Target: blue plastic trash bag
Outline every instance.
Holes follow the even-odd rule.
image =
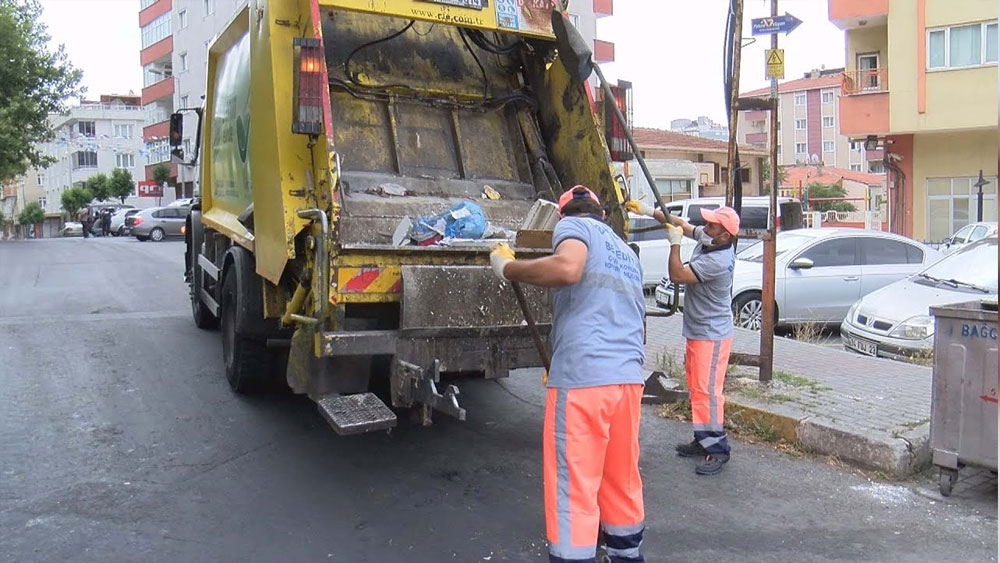
[[[481,207],[472,201],[463,201],[455,204],[447,211],[437,215],[419,218],[414,226],[412,236],[418,244],[425,244],[429,241],[433,242],[441,236],[452,238],[469,239],[482,239],[486,229],[486,221]]]

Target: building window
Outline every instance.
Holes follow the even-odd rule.
[[[161,67],[152,63],[143,67],[143,79],[144,87],[147,87],[172,76],[171,66],[169,64],[165,67]]]
[[[798,155],[803,155],[807,153],[807,144],[805,143],[795,143],[795,154]]]
[[[850,144],[850,150],[853,151],[859,151],[861,150],[863,145],[860,141],[851,141]]]
[[[779,158],[782,152],[782,145],[778,144],[777,147],[777,152],[779,156]]]
[[[739,169],[739,172],[741,183],[748,184],[751,182],[750,175],[750,170],[747,166]]]
[[[134,126],[131,124],[114,124],[114,136],[117,138],[132,138],[134,135]]]
[[[158,0],[141,0],[140,5],[140,10],[142,10],[148,7],[156,2]]]
[[[834,100],[834,93],[831,91],[823,91],[822,94],[822,103],[832,103]]]
[[[835,146],[834,141],[823,141],[823,152],[832,152],[835,150]]]
[[[168,37],[171,33],[171,15],[168,11],[141,28],[142,50]]]
[[[180,108],[184,108],[188,107],[189,97],[188,95],[182,95],[184,96],[180,96]]]
[[[185,157],[189,159],[193,156],[192,143],[191,138],[185,138],[183,141],[183,148]]]
[[[579,15],[573,14],[569,14],[569,19],[571,23],[575,28],[579,29],[580,26]]]
[[[42,196],[37,199],[39,204],[43,209],[46,207],[47,201],[46,197]]]
[[[807,126],[807,120],[805,119],[796,119],[795,122],[795,129],[798,130],[806,130]]]
[[[129,169],[134,168],[135,165],[134,154],[126,153],[116,153],[116,167]]]
[[[928,178],[926,182],[928,203],[927,214],[928,219],[927,237],[929,241],[941,241],[966,225],[976,220],[977,195],[978,191],[973,185],[977,178],[972,176],[964,178]],[[984,198],[983,221],[997,221],[997,177],[986,177],[990,183],[983,187]]]
[[[79,121],[78,124],[78,133],[86,137],[96,137],[96,126],[95,122],[91,121]]]
[[[855,164],[850,164],[850,170],[852,171],[861,172],[863,166],[859,163]]]
[[[163,105],[154,102],[143,107],[145,115],[145,125],[147,126],[162,122],[168,119],[170,112],[168,108]]]
[[[214,14],[214,0],[203,0],[203,3],[205,15],[210,15]]]
[[[45,182],[45,178],[44,174],[38,174],[37,177],[37,186],[44,186]]]
[[[74,170],[82,168],[95,168],[98,166],[97,159],[97,153],[93,151],[82,151],[74,153],[73,166]]]
[[[997,21],[931,29],[927,30],[927,69],[959,68],[996,63],[998,46]]]
[[[147,164],[155,164],[161,162],[167,161],[170,159],[168,139],[159,139],[146,144],[147,156]]]
[[[187,28],[188,25],[187,12],[186,10],[180,10],[178,13],[178,28],[181,29]]]
[[[834,127],[834,118],[832,117],[823,117],[822,120],[823,127]]]
[[[687,199],[692,196],[691,189],[691,179],[669,179],[655,178],[656,186],[662,197],[671,201],[679,199]]]
[[[179,71],[184,72],[188,70],[188,56],[186,52],[178,54]]]
[[[873,161],[869,163],[869,173],[876,174],[881,174],[885,173],[884,163],[881,161]]]
[[[795,93],[794,96],[794,106],[802,106],[806,105],[806,93]]]

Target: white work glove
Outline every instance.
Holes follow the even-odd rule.
[[[504,274],[504,269],[506,265],[515,259],[515,252],[505,243],[500,243],[494,247],[490,255],[491,266],[496,276],[503,280],[507,280]]]
[[[671,246],[676,246],[680,245],[683,237],[683,229],[666,223],[665,228],[667,232],[667,239]]]
[[[655,211],[653,207],[643,202],[636,200],[627,200],[625,203],[626,210],[641,215],[652,217]]]

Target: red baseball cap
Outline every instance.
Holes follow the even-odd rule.
[[[561,215],[564,207],[567,203],[575,199],[580,199],[588,197],[596,204],[600,207],[600,201],[595,193],[585,186],[581,185],[577,185],[572,188],[564,192],[559,198],[558,207]]]
[[[701,214],[704,220],[709,223],[716,223],[722,225],[725,230],[735,237],[739,232],[740,218],[733,208],[724,206],[714,210],[703,208],[701,210]]]

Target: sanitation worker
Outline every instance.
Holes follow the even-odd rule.
[[[686,340],[685,357],[685,374],[690,397],[694,439],[689,443],[678,444],[675,449],[679,456],[699,458],[695,470],[698,475],[716,475],[730,459],[730,450],[723,424],[724,405],[723,388],[734,330],[730,296],[735,262],[735,238],[739,231],[740,217],[730,206],[713,210],[701,209],[701,215],[706,225],[695,227],[678,217],[671,216],[668,227],[668,238],[671,246],[668,262],[668,274],[671,282],[686,284],[682,330]],[[663,212],[641,202],[631,200],[626,203],[626,210],[666,222]],[[688,265],[681,264],[680,247],[682,234],[695,239],[696,245]]]
[[[561,195],[558,203],[561,217],[553,233],[553,255],[520,261],[505,243],[495,248],[490,257],[495,274],[503,279],[552,289],[553,318],[550,339],[552,351],[543,427],[543,482],[545,517],[550,563],[592,563],[595,559],[599,529],[603,529],[608,559],[614,563],[644,563],[640,550],[644,528],[642,485],[638,467],[639,452],[638,433],[643,382],[641,369],[644,359],[643,332],[644,304],[641,269],[637,256],[604,221],[604,212],[595,193],[579,184]]]

